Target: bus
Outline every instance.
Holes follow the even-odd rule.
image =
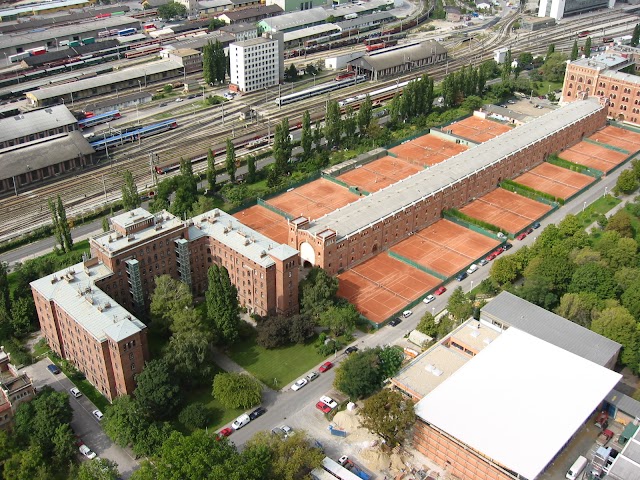
[[[118,30],[117,35],[120,36],[127,36],[135,34],[137,32],[136,28],[128,28],[126,29]]]
[[[116,110],[97,115],[93,115],[78,121],[78,127],[82,130],[103,123],[105,123],[121,118],[120,110]]]

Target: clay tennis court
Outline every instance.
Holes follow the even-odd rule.
[[[471,116],[460,121],[444,127],[443,131],[452,133],[456,135],[470,140],[477,143],[482,143],[494,138],[512,129],[511,127],[494,121],[480,118],[475,116]]]
[[[554,165],[545,162],[526,173],[513,180],[518,183],[565,200],[569,198],[588,185],[594,182],[595,178]]]
[[[233,215],[236,218],[242,223],[247,226],[278,243],[282,243],[286,244],[288,239],[288,224],[286,219],[282,216],[260,205],[256,205],[240,211]]]
[[[468,149],[465,145],[459,144],[427,134],[392,148],[388,150],[399,158],[421,166],[431,166],[437,164],[462,152]]]
[[[447,220],[441,220],[420,231],[391,248],[392,251],[429,269],[449,278],[479,258],[483,257],[498,246],[500,242]]]
[[[352,202],[356,201],[359,197],[344,187],[325,179],[318,179],[272,198],[267,203],[295,217],[304,216],[311,220],[320,218],[324,215]]]
[[[353,170],[347,172],[337,177],[339,179],[350,185],[358,187],[366,192],[373,193],[414,174],[424,169],[423,168],[400,159],[389,156],[386,156],[379,159],[361,166]]]
[[[551,210],[551,206],[541,203],[508,191],[498,187],[497,189],[463,207],[460,211],[469,216],[490,223],[499,227],[507,232],[514,234],[522,230]]]
[[[640,150],[640,134],[626,129],[612,126],[608,126],[589,137],[592,140],[596,141],[617,147],[627,151],[629,155],[635,153]]]
[[[583,141],[558,154],[558,157],[575,163],[599,170],[606,173],[610,171],[626,160],[629,155],[618,151],[607,148],[603,146],[588,142]]]
[[[375,257],[339,275],[339,284],[338,295],[356,306],[357,310],[368,319],[377,323],[381,323],[414,300],[441,283],[439,279],[392,258],[385,253],[381,253]]]

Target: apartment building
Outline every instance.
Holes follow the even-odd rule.
[[[17,407],[20,403],[33,399],[35,395],[35,389],[33,386],[32,379],[25,373],[19,373],[15,366],[10,363],[10,355],[4,351],[4,347],[0,345],[0,430],[6,430],[11,428],[13,422],[13,418]]]
[[[284,78],[283,34],[263,34],[265,36],[230,44],[229,49],[231,77],[230,89],[242,92],[258,91],[281,83]]]
[[[640,55],[640,49],[626,46],[615,46],[602,53],[570,62],[567,66],[562,92],[561,103],[568,103],[589,96],[595,96],[608,99],[608,117],[618,120],[636,124],[640,124],[640,76],[637,75]]]

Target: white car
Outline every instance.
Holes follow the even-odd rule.
[[[407,318],[412,315],[412,311],[410,310],[405,310],[402,315],[403,315],[404,318]]]
[[[90,460],[96,458],[96,454],[90,448],[83,444],[79,448],[80,453]]]
[[[467,273],[469,275],[470,275],[477,271],[479,267],[475,264],[473,264],[468,268]]]
[[[226,99],[231,100],[235,98],[236,97],[232,94],[230,93],[226,93],[222,96]]]
[[[436,300],[436,298],[435,296],[430,294],[431,295],[429,295],[423,299],[423,303],[428,304]]]
[[[298,380],[291,386],[291,390],[296,391],[297,391],[305,386],[308,382],[306,378],[302,378]]]
[[[70,393],[73,397],[78,398],[82,396],[82,394],[79,390],[78,388],[74,387],[69,390]]]
[[[176,98],[175,102],[182,102],[183,100],[183,98],[181,97],[177,97],[179,98]]]
[[[243,427],[248,424],[251,420],[251,419],[247,413],[240,415],[231,425],[234,430],[237,430]]]
[[[337,402],[331,398],[327,396],[322,396],[320,399],[320,401],[332,409],[337,407]]]
[[[101,421],[104,415],[103,414],[101,411],[96,409],[97,410],[93,410],[92,413],[97,420]]]

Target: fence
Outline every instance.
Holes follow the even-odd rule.
[[[397,146],[405,143],[430,133],[431,129],[427,128],[411,135],[411,136],[403,138],[405,139],[398,140],[386,146],[387,150],[388,150]]]
[[[266,202],[261,198],[257,198],[257,204],[265,208],[270,210],[275,213],[283,217],[288,220],[292,220],[293,216],[274,206]]]
[[[323,176],[337,177],[360,166],[374,161],[389,154],[384,148],[378,148],[360,155],[352,159],[347,160],[329,168],[323,170],[322,172]]]
[[[452,222],[481,234],[490,238],[495,239],[497,232],[501,231],[500,227],[494,226],[496,232],[493,232],[467,220],[460,218],[448,212],[443,212],[443,218],[444,218]]]
[[[599,179],[603,176],[604,172],[599,170],[588,167],[578,164],[572,162],[558,157],[555,155],[548,158],[546,161],[551,164],[574,171]]]
[[[511,180],[502,181],[499,187],[517,194],[551,206],[559,204],[564,204],[565,200],[543,192],[541,192],[533,188],[523,185]]]
[[[430,133],[432,135],[436,137],[441,138],[448,141],[453,141],[454,143],[461,144],[465,145],[470,148],[474,146],[479,145],[479,142],[474,142],[465,138],[459,136],[452,133],[447,132],[437,128],[433,128]]]
[[[390,250],[388,252],[389,256],[409,265],[430,275],[440,279],[441,280],[446,280],[446,276],[443,275],[430,269],[429,268],[419,264],[416,262]]]

